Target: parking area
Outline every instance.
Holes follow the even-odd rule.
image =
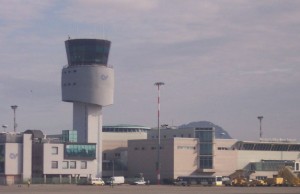
[[[50,194],[55,193],[72,194],[76,193],[89,194],[103,193],[108,194],[156,194],[160,193],[167,194],[206,194],[299,194],[300,187],[199,187],[195,186],[187,187],[178,186],[158,185],[152,185],[148,186],[144,185],[126,185],[114,186],[113,188],[109,186],[96,186],[62,185],[32,185],[28,187],[24,185],[20,186],[16,185],[10,186],[0,186],[0,193],[11,194],[18,194],[16,193],[29,194],[35,193]]]

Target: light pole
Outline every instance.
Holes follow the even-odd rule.
[[[260,141],[262,137],[262,122],[263,116],[258,116],[257,118],[259,119],[260,125]]]
[[[16,110],[18,106],[16,105],[12,105],[11,108],[13,109],[14,115],[14,132],[16,132],[17,125],[16,122]]]
[[[162,82],[157,82],[153,85],[157,86],[158,90],[158,107],[157,118],[158,134],[158,139],[157,156],[157,162],[156,166],[157,174],[157,184],[160,184],[160,149],[161,145],[160,134],[160,86],[164,85],[164,83]]]

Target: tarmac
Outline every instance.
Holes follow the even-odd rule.
[[[62,194],[100,194],[98,193],[107,194],[300,194],[300,187],[217,187],[191,186],[185,187],[181,186],[159,185],[121,185],[112,187],[108,186],[94,186],[72,185],[29,185],[31,186],[23,185],[19,186],[17,185],[13,185],[9,186],[0,186],[0,193],[3,194],[33,194],[37,193],[42,194],[51,194],[55,193]]]

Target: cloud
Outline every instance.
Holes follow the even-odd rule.
[[[9,98],[27,105],[28,101],[17,97],[20,96],[29,97],[23,93],[23,89],[32,88],[40,95],[33,99],[41,109],[49,108],[62,118],[71,113],[71,107],[67,111],[62,104],[71,104],[60,102],[60,71],[66,60],[64,45],[65,38],[69,35],[73,38],[107,38],[112,41],[109,63],[114,64],[116,76],[115,104],[104,109],[104,122],[112,124],[121,123],[135,123],[152,126],[156,124],[156,89],[152,84],[157,81],[163,81],[167,84],[162,89],[162,121],[177,124],[187,123],[193,120],[210,120],[239,134],[238,129],[244,128],[251,132],[258,113],[270,118],[278,118],[275,114],[278,108],[286,114],[284,123],[288,123],[288,117],[292,119],[291,129],[300,125],[294,115],[299,114],[292,104],[299,104],[296,97],[300,95],[295,89],[300,83],[299,55],[300,1],[267,1],[253,0],[249,1],[231,0],[227,1],[217,0],[191,0],[187,1],[177,0],[162,1],[156,0],[72,0],[70,1],[10,1],[0,6],[0,43],[7,46],[0,48],[0,65],[6,69],[0,72],[0,93],[5,100],[6,104],[10,104]],[[62,119],[57,122],[63,128],[70,124]],[[32,119],[28,113],[28,121],[24,119],[28,126]],[[277,131],[276,124],[278,119],[271,125]],[[55,114],[43,112],[48,116]],[[17,92],[12,88],[17,88]]]

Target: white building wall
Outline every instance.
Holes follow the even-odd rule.
[[[99,105],[104,106],[111,105],[113,104],[114,86],[114,70],[108,67],[100,65],[84,65],[80,66],[76,66],[66,67],[62,69],[62,82],[61,80],[62,88],[62,100],[70,102],[80,102]]]
[[[81,160],[65,160],[64,157],[64,144],[53,144],[47,143],[49,144],[44,144],[44,166],[43,168],[44,174],[62,174],[75,175],[79,175],[83,177],[87,177],[92,176],[90,177],[95,177],[97,172],[97,163],[95,158],[95,160],[87,161],[87,169],[81,169]],[[63,169],[62,167],[63,161],[68,161],[68,162],[72,161],[76,161],[76,169],[72,169],[68,168],[69,169]],[[53,160],[58,162],[58,168],[54,170],[51,166]],[[58,147],[58,154],[53,156],[52,151],[52,147]]]
[[[22,155],[23,148],[22,144],[18,143],[6,143],[5,146],[5,174],[8,175],[20,175],[22,172],[23,154]]]
[[[32,138],[31,140],[32,136],[31,134],[23,134],[23,169],[22,167],[23,171],[22,178],[23,182],[25,182],[29,179],[31,179],[32,173]]]

